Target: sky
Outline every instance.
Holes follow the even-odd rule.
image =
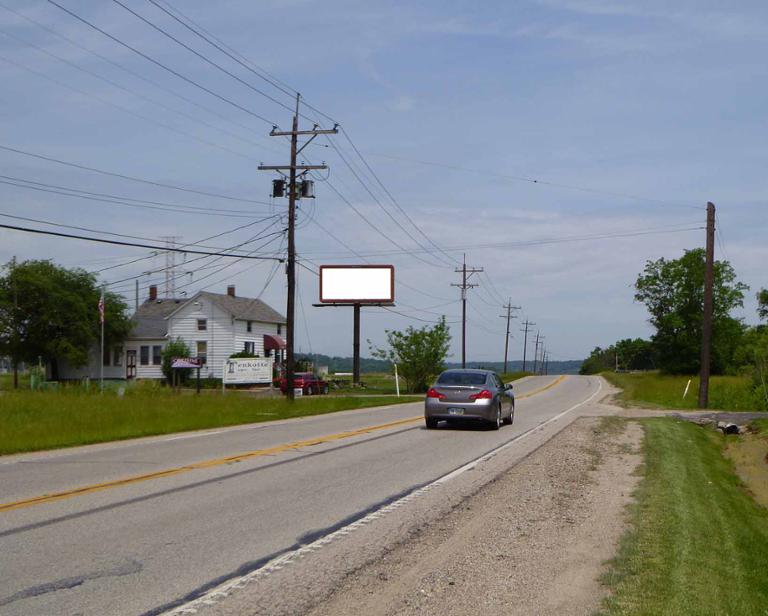
[[[272,258],[284,256],[285,199],[270,198],[272,173],[257,170],[259,164],[287,164],[288,141],[268,135],[273,125],[289,130],[294,92],[302,93],[302,127],[341,125],[343,133],[317,139],[304,150],[304,162],[329,164],[328,172],[314,172],[316,200],[301,200],[298,216],[299,290],[296,337],[298,351],[347,356],[352,353],[352,311],[348,308],[318,308],[318,264],[393,263],[396,273],[396,308],[363,308],[362,336],[382,347],[386,330],[428,326],[444,314],[452,331],[451,360],[460,360],[459,263],[482,269],[468,293],[467,359],[494,362],[503,359],[505,301],[521,307],[513,321],[510,359],[522,358],[522,320],[535,322],[553,359],[578,359],[621,338],[652,335],[645,308],[633,300],[633,283],[648,260],[679,257],[684,250],[703,246],[706,201],[717,206],[717,259],[727,259],[750,289],[737,316],[756,323],[755,292],[768,284],[768,174],[765,169],[768,134],[768,7],[763,2],[566,0],[377,2],[294,0],[150,1],[0,0],[0,223],[162,245],[165,237]],[[146,249],[93,243],[0,229],[0,262],[42,258],[94,272],[133,305],[136,278],[144,301],[149,284],[165,284],[165,255]],[[284,313],[287,280],[277,261],[188,256],[175,270],[177,294],[236,286],[238,295],[258,297]],[[18,151],[154,182],[138,182],[22,154]],[[239,64],[183,25],[194,27],[244,61]]]

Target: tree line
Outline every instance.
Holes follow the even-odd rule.
[[[635,300],[643,303],[650,314],[649,321],[655,331],[649,340],[635,339],[621,340],[606,348],[596,347],[582,365],[581,374],[592,374],[607,370],[658,370],[665,374],[694,375],[700,372],[705,270],[705,251],[701,249],[688,250],[678,259],[661,259],[649,261],[635,281]],[[711,364],[712,374],[751,375],[755,388],[765,389],[768,378],[768,324],[749,325],[732,314],[735,309],[743,306],[744,297],[750,288],[739,280],[729,261],[716,261],[714,265],[713,318]],[[768,321],[768,289],[761,289],[757,294],[758,307],[757,312],[759,320]]]

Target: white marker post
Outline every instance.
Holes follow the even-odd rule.
[[[396,385],[396,389],[397,397],[400,397],[399,379],[398,374],[397,364],[394,364],[395,377]]]

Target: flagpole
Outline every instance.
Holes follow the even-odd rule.
[[[101,294],[100,312],[101,332],[101,350],[99,362],[100,366],[100,392],[103,393],[104,387],[104,320],[105,322],[104,314],[105,310],[104,299],[104,288],[102,285]]]

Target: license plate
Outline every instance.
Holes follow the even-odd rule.
[[[451,415],[463,415],[464,413],[464,408],[452,407],[448,409],[448,413]]]

